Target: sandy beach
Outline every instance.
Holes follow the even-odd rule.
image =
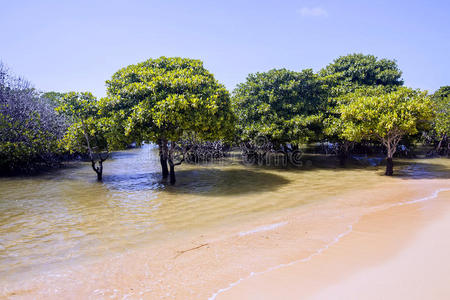
[[[450,59],[450,0],[423,3],[419,1],[65,1],[2,1],[0,16],[2,39],[0,46],[0,300],[301,300],[306,299],[450,300]]]
[[[216,299],[448,299],[450,292],[449,280],[450,276],[450,262],[447,257],[450,250],[450,241],[447,237],[450,231],[450,188],[443,188],[436,193],[436,198],[431,197],[403,205],[395,205],[363,216],[353,225],[352,230],[324,251],[310,259],[302,261],[253,276],[241,282],[232,288],[221,293]]]
[[[333,285],[327,287],[312,297],[314,299],[412,299],[448,299],[450,292],[449,284],[450,274],[450,264],[448,260],[448,255],[450,248],[450,241],[447,236],[450,231],[450,211],[446,207],[445,215],[425,226],[411,242],[402,249],[382,263],[373,267],[367,268]],[[441,200],[450,200],[450,192],[443,193]]]
[[[101,299],[281,299],[372,299],[426,298],[441,299],[450,294],[448,283],[450,263],[447,258],[450,248],[450,242],[445,238],[450,229],[450,186],[447,178],[421,178],[405,180],[399,177],[380,180],[379,184],[352,190],[322,201],[263,215],[246,222],[219,226],[159,243],[128,249],[119,254],[100,258],[92,262],[59,266],[28,278],[3,282],[0,290],[3,297],[14,299]]]

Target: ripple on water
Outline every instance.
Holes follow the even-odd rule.
[[[199,166],[183,165],[177,169],[177,186],[171,187],[160,182],[160,168],[156,148],[148,146],[114,154],[112,159],[105,163],[104,183],[97,183],[89,164],[84,164],[34,177],[0,178],[0,278],[32,269],[41,270],[58,263],[70,263],[79,259],[93,258],[144,243],[148,243],[170,237],[172,233],[184,232],[213,225],[234,222],[262,213],[293,207],[322,200],[326,196],[331,196],[348,191],[356,184],[372,185],[382,180],[375,167],[367,171],[359,169],[320,169],[276,170],[229,165]],[[406,170],[416,175],[420,171]]]

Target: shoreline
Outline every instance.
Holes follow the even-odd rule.
[[[442,205],[443,213],[434,220],[425,224],[419,231],[415,237],[395,254],[381,263],[371,267],[365,268],[338,282],[328,286],[315,295],[310,299],[327,299],[332,297],[336,299],[378,299],[382,297],[386,299],[448,299],[450,292],[448,281],[450,277],[450,263],[447,258],[450,250],[450,241],[445,238],[450,229],[450,210],[448,204]],[[450,191],[442,195],[441,201],[450,200]]]
[[[431,250],[426,245],[433,244],[437,236],[442,235],[442,228],[450,229],[450,188],[441,188],[430,196],[415,200],[390,205],[364,215],[324,251],[320,251],[314,260],[303,259],[256,274],[230,287],[223,289],[208,299],[288,299],[367,299],[423,299],[429,296],[431,291],[438,288],[440,297],[432,299],[444,299],[443,295],[450,295],[450,288],[445,280],[449,276],[441,278],[429,271],[425,281],[423,276],[415,276],[421,271],[422,263],[415,264],[410,258],[429,257],[434,254],[423,250]],[[435,259],[433,265],[438,266],[437,259],[442,263],[440,273],[450,274],[450,262],[445,261],[446,255],[450,250],[450,242],[443,242],[444,248]],[[418,270],[413,275],[409,274],[409,268]],[[435,281],[441,279],[440,285],[436,286]],[[419,283],[420,288],[415,288],[413,283]],[[434,203],[423,203],[434,199]],[[404,276],[397,276],[391,274],[399,273]],[[400,264],[404,269],[397,268]]]
[[[361,269],[357,267],[341,269],[337,265],[333,272],[324,275],[320,270],[329,270],[331,264],[345,260],[331,256],[326,265],[305,271],[289,273],[287,269],[308,265],[315,265],[321,262],[337,249],[341,249],[346,241],[357,235],[353,248],[358,250],[361,240],[380,253],[377,259],[370,257],[360,258],[366,267],[379,263],[405,247],[428,221],[440,214],[436,207],[442,196],[450,193],[445,191],[433,196],[441,188],[450,188],[446,179],[424,179],[404,180],[400,178],[394,178],[371,187],[347,192],[325,201],[298,207],[285,209],[248,222],[218,227],[200,234],[180,238],[164,244],[147,245],[88,264],[83,264],[33,278],[27,281],[1,287],[0,296],[23,299],[51,299],[108,298],[212,299],[251,298],[257,287],[268,299],[279,298],[280,294],[271,294],[265,290],[286,289],[278,279],[293,277],[294,281],[287,285],[289,292],[294,290],[291,285],[299,287],[298,278],[302,278],[303,282],[308,288],[295,294],[284,295],[288,299],[300,295],[306,297],[336,282],[335,274],[341,271],[340,278],[346,278]],[[394,239],[389,226],[384,237],[392,240],[388,242],[379,244],[371,238],[370,230],[381,224],[395,224],[402,228]],[[350,256],[348,249],[342,253],[344,257]],[[263,277],[268,277],[273,279],[266,282]],[[370,216],[378,216],[369,222]]]

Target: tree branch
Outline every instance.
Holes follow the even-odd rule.
[[[176,256],[175,255],[174,259],[186,252],[198,249],[205,246],[210,245],[207,243],[203,243],[205,244],[202,244],[198,246],[185,250],[180,251],[176,251],[178,252]]]

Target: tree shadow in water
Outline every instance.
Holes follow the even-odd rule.
[[[274,191],[280,187],[291,182],[288,173],[307,172],[318,170],[332,170],[338,177],[340,172],[352,170],[359,172],[374,172],[380,176],[384,176],[385,165],[373,166],[350,163],[345,167],[340,167],[334,163],[313,161],[311,166],[282,168],[266,166],[241,166],[234,168],[223,168],[212,165],[186,169],[181,168],[176,171],[177,183],[172,186],[166,181],[161,181],[161,172],[147,172],[127,174],[104,175],[104,183],[107,189],[128,192],[147,191],[151,190],[158,191],[163,191],[174,194],[195,194],[205,196],[216,196],[235,195]],[[450,179],[450,165],[441,164],[438,160],[428,162],[409,160],[396,160],[394,177],[406,180],[417,179]]]
[[[304,165],[300,166],[275,167],[273,166],[258,166],[263,170],[272,170],[298,173],[299,172],[307,172],[321,170],[329,170],[337,173],[345,171],[355,170],[359,172],[375,172],[380,176],[385,176],[386,162],[384,157],[369,157],[362,159],[358,159],[350,158],[347,162],[345,166],[340,166],[339,161],[335,156],[317,155],[310,155],[306,154],[302,159]],[[407,180],[412,179],[450,179],[450,159],[447,165],[443,160],[430,158],[431,159],[410,159],[394,158],[394,167],[395,169],[393,177],[399,178]],[[372,163],[376,161],[376,166]]]
[[[221,169],[212,167],[210,168],[205,168],[186,170],[181,170],[176,173],[177,177],[177,183],[173,186],[166,186],[164,191],[176,194],[182,193],[191,194],[196,194],[206,196],[219,196],[247,194],[264,192],[277,190],[280,186],[288,184],[291,181],[282,176],[260,170],[250,169]]]
[[[275,190],[291,181],[282,176],[266,172],[262,170],[242,169],[229,169],[225,170],[212,167],[208,168],[188,169],[181,169],[176,172],[177,181],[175,185],[170,185],[166,182],[161,180],[161,176],[160,172],[129,174],[104,175],[103,183],[108,189],[127,192],[146,191],[150,190],[161,191],[176,194],[195,194],[207,196],[237,195],[255,193]]]
[[[438,162],[430,159],[430,163],[425,162],[403,161],[394,161],[394,166],[399,167],[398,171],[393,176],[406,180],[415,179],[450,179],[450,161],[449,165],[441,164]]]

